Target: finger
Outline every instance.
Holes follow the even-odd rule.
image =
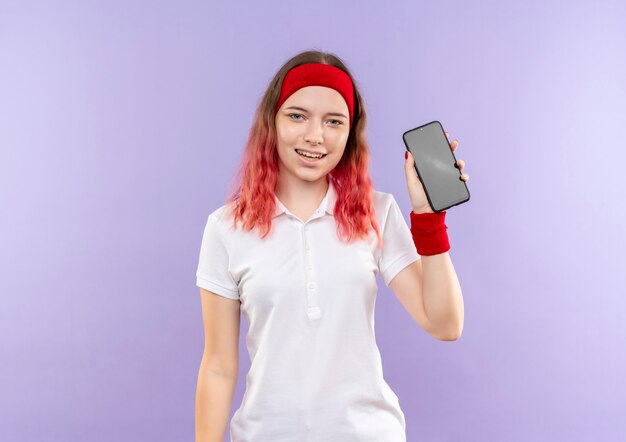
[[[453,151],[457,148],[459,143],[457,139],[456,139],[451,142],[450,141],[450,146]]]
[[[405,167],[412,167],[414,163],[414,160],[412,155],[411,152],[408,151],[406,152]]]
[[[404,164],[405,176],[406,174],[407,179],[411,176],[416,175],[416,173],[414,167],[414,161],[411,153],[407,151],[407,157]]]
[[[459,159],[454,166],[460,170],[462,170],[465,166],[465,162],[463,160]]]

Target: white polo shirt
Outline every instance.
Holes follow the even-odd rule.
[[[405,418],[396,395],[384,380],[380,353],[375,339],[374,312],[377,289],[376,275],[380,273],[387,287],[397,273],[419,258],[409,228],[392,194],[374,190],[373,202],[383,241],[382,252],[376,249],[376,233],[370,228],[370,239],[347,245],[337,238],[333,210],[336,197],[334,186],[330,182],[327,194],[310,219],[303,221],[289,211],[277,198],[272,230],[264,240],[259,239],[258,231],[244,232],[239,223],[235,231],[223,205],[209,215],[203,235],[197,271],[197,285],[224,297],[240,300],[242,312],[249,324],[246,344],[251,362],[243,398],[230,423],[231,442],[406,442]]]

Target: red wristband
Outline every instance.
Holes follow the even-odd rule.
[[[411,210],[410,217],[411,226],[410,228],[414,243],[418,254],[422,256],[429,256],[447,252],[450,248],[445,221],[446,211],[435,213],[427,213],[417,214]]]

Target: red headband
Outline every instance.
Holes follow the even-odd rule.
[[[293,68],[287,73],[283,81],[280,96],[276,108],[276,113],[287,98],[299,89],[308,86],[323,86],[335,89],[342,95],[347,104],[349,110],[350,124],[352,124],[354,117],[354,93],[352,81],[348,74],[341,69],[331,65],[318,63],[307,63]]]

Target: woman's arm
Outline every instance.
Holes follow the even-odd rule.
[[[459,339],[463,330],[464,314],[463,298],[460,285],[448,251],[438,255],[423,256],[400,271],[391,281],[389,286],[408,313],[424,330],[436,339],[447,341]]]
[[[238,359],[240,316],[240,304],[239,300],[230,299],[201,288],[202,312],[205,336],[205,346],[198,377],[196,396],[196,411],[195,416],[196,442],[223,442],[229,419],[230,411],[238,376]]]
[[[461,287],[449,253],[445,252],[440,254],[421,257],[423,276],[423,291],[425,312],[435,329],[439,330],[439,334],[443,336],[443,340],[457,340],[461,336],[464,323],[464,305]]]
[[[196,442],[223,442],[225,433],[229,422],[229,416],[237,380],[237,373],[226,374],[213,371],[210,367],[210,363],[203,356],[198,378],[196,396],[196,411],[195,416]]]

